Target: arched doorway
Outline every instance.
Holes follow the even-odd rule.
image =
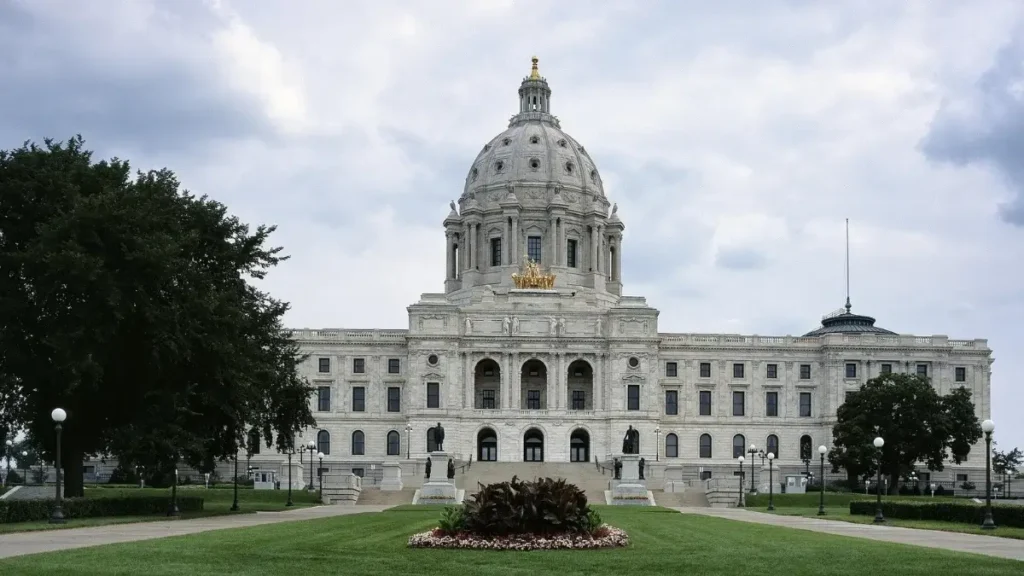
[[[501,370],[498,364],[492,359],[488,358],[480,361],[476,366],[474,372],[474,408],[479,409],[500,409]]]
[[[545,364],[537,359],[531,359],[522,365],[521,374],[521,409],[536,410],[543,410],[548,408],[547,372]]]
[[[577,360],[568,365],[567,378],[568,399],[567,406],[570,410],[593,410],[593,370],[589,363],[583,360]]]
[[[576,429],[570,436],[570,462],[589,462],[589,455],[590,441],[589,434],[586,430],[580,429]]]
[[[496,432],[490,428],[484,428],[477,434],[477,447],[478,451],[477,458],[480,461],[497,461],[498,457],[498,446]]]
[[[544,462],[544,436],[542,432],[535,428],[530,428],[524,435],[524,462]]]

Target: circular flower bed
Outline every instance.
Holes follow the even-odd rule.
[[[580,550],[628,546],[629,541],[628,536],[623,530],[603,524],[591,534],[568,534],[538,535],[520,534],[488,538],[476,536],[465,532],[461,532],[453,534],[445,532],[439,528],[414,535],[409,539],[408,546],[416,548],[434,548],[524,551],[539,550],[573,549]]]

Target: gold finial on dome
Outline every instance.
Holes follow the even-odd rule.
[[[533,56],[531,59],[532,63],[530,78],[532,80],[537,80],[541,79],[538,68],[538,64],[539,60],[537,56]]]

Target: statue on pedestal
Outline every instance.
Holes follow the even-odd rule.
[[[639,479],[644,481],[645,477],[645,470],[646,464],[645,460],[642,456],[639,461]]]
[[[618,480],[621,479],[621,470],[622,466],[621,461],[616,457],[613,462],[613,467],[614,479]]]
[[[440,422],[438,422],[435,428],[434,432],[436,447],[436,451],[443,451],[443,444],[445,436],[445,432]]]
[[[511,319],[509,317],[505,317],[502,322],[502,333],[506,335],[510,334]]]
[[[635,429],[630,425],[624,436],[622,451],[623,454],[639,454],[639,431]]]
[[[455,467],[454,460],[450,458],[447,465],[447,479],[454,479],[455,475]]]
[[[425,472],[425,477],[428,481],[429,480],[431,472],[431,460],[428,456],[426,463]]]

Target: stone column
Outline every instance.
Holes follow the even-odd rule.
[[[594,381],[593,389],[594,397],[592,401],[592,410],[603,410],[603,390],[604,386],[603,377],[603,363],[604,355],[601,353],[597,353],[594,359]]]
[[[556,219],[553,214],[550,218],[548,237],[551,254],[548,258],[548,265],[551,266],[558,265],[558,244]]]
[[[518,221],[518,217],[512,217],[512,236],[510,244],[512,262],[510,263],[516,266],[519,262],[519,258],[518,251],[519,247],[518,242],[519,236]]]
[[[470,251],[469,246],[470,241],[469,234],[469,224],[464,224],[462,228],[462,234],[460,254],[460,269],[464,271],[470,269],[469,258]]]
[[[595,225],[591,227],[591,249],[590,268],[593,273],[598,271],[597,265],[598,253],[598,235],[597,226]]]
[[[502,375],[502,381],[499,408],[503,410],[508,409],[510,406],[509,400],[511,383],[511,370],[510,366],[511,362],[511,353],[506,353],[502,355],[503,357],[503,365],[501,369]]]
[[[565,238],[565,227],[563,222],[558,227],[557,234],[558,252],[556,256],[556,260],[560,266],[566,266],[567,264],[566,260],[567,250]]]
[[[446,252],[446,265],[445,276],[446,280],[454,279],[452,273],[453,269],[452,262],[452,233],[447,230],[445,234],[446,240],[445,248]]]
[[[502,241],[503,245],[502,264],[507,265],[511,264],[511,223],[507,218],[503,223],[503,239]]]
[[[598,258],[595,271],[605,272],[605,265],[606,257],[604,243],[604,225],[598,225],[597,235],[598,249]]]
[[[464,380],[464,408],[471,409],[475,407],[475,392],[473,378],[472,355],[468,352],[463,354],[464,370],[463,368]]]
[[[510,408],[516,410],[521,409],[520,371],[519,370],[519,353],[512,353],[512,366],[510,372],[510,391],[511,399]]]

